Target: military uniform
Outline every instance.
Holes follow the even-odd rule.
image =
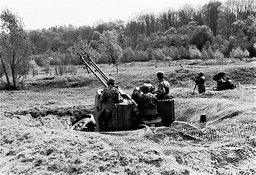
[[[156,117],[157,113],[157,99],[154,94],[150,93],[144,93],[140,95],[138,102],[138,106],[139,112],[138,119],[141,120],[143,119],[150,120]],[[141,121],[140,122],[141,124]]]
[[[101,101],[104,102],[119,103],[121,101],[121,97],[119,92],[117,88],[111,85],[109,87],[103,90],[101,98]]]
[[[108,82],[108,87],[103,90],[102,93],[100,100],[101,101],[103,106],[106,109],[103,111],[104,115],[101,115],[100,123],[99,124],[102,129],[103,130],[107,131],[111,124],[111,121],[109,124],[109,122],[111,119],[112,115],[112,111],[114,104],[114,103],[118,103],[121,102],[121,96],[118,90],[115,86],[113,82],[113,84],[109,84]]]
[[[200,93],[204,93],[205,91],[205,84],[204,86],[205,81],[205,77],[203,75],[199,75],[196,79],[196,84],[198,87],[198,92]]]
[[[169,97],[168,95],[169,93],[170,85],[166,80],[162,80],[159,84],[157,89],[156,94],[157,99],[161,100],[166,99],[170,98]]]
[[[150,93],[145,93],[147,94],[142,94],[139,101],[140,105],[142,108],[146,108],[153,109],[157,107],[157,98],[155,97],[156,96]]]
[[[227,88],[225,88],[225,84],[226,80],[225,77],[222,77],[218,79],[217,82],[217,90],[221,90],[219,91],[224,90]]]

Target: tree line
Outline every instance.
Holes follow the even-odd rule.
[[[105,63],[112,63],[116,65],[120,62],[124,62],[157,60],[168,61],[182,59],[223,59],[226,57],[243,58],[256,56],[256,2],[253,0],[228,0],[224,3],[217,1],[211,1],[200,7],[193,7],[187,4],[178,10],[170,9],[162,12],[158,14],[148,13],[141,14],[126,23],[120,20],[102,23],[95,26],[87,26],[75,27],[70,24],[69,26],[57,26],[46,29],[42,29],[26,31],[23,28],[22,20],[16,15],[9,10],[3,10],[0,17],[2,30],[0,44],[1,50],[0,74],[11,75],[5,78],[7,82],[10,77],[16,77],[27,70],[29,60],[32,59],[40,66],[76,64],[82,64],[72,52],[71,48],[80,46],[87,51],[94,57],[96,62]],[[17,67],[23,67],[18,72],[14,69]]]
[[[115,61],[115,57],[120,60],[125,62],[134,61],[145,61],[153,59],[176,59],[228,57],[232,56],[239,57],[254,57],[256,54],[253,44],[255,43],[255,30],[256,4],[254,0],[229,0],[224,3],[216,1],[211,1],[201,7],[193,8],[192,6],[186,5],[182,8],[178,10],[170,9],[157,15],[153,14],[141,14],[136,17],[125,24],[120,20],[100,24],[94,27],[89,26],[75,27],[71,25],[67,26],[52,27],[48,29],[36,30],[28,32],[29,37],[33,44],[32,53],[36,55],[57,52],[64,54],[68,54],[68,48],[73,46],[79,37],[85,40],[100,54],[99,62],[104,62]],[[114,52],[116,56],[109,54]],[[111,52],[110,46],[113,47]]]

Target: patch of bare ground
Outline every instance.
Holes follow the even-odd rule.
[[[95,132],[80,132],[71,130],[71,124],[86,114],[92,112],[95,90],[103,87],[93,81],[87,86],[74,88],[70,87],[38,88],[38,87],[20,91],[0,91],[0,174],[102,174],[158,174],[165,175],[169,174],[178,175],[199,174],[203,175],[210,174],[221,174],[225,175],[232,174],[256,174],[256,129],[255,86],[249,85],[254,83],[253,77],[247,79],[248,83],[244,84],[238,89],[219,92],[212,91],[212,82],[208,85],[206,94],[192,93],[193,83],[185,73],[180,69],[170,70],[164,69],[169,76],[174,70],[179,70],[175,78],[178,82],[170,92],[175,98],[175,106],[176,120],[171,127],[145,128],[132,131],[99,133]],[[121,82],[122,87],[133,87],[139,85],[144,81],[155,81],[153,77],[159,68],[149,67],[154,70],[145,71],[145,75],[141,75],[139,68],[135,66],[132,75],[123,66],[123,73],[114,76]],[[186,68],[194,75],[199,69],[204,69],[208,72],[215,72],[217,68],[211,67],[205,69],[205,65],[198,64],[199,68]],[[199,123],[201,114],[206,114],[206,123]],[[220,69],[232,71],[230,65],[225,65]],[[256,72],[252,69],[248,70],[242,69],[251,75]],[[130,93],[133,88],[123,89]],[[238,77],[238,73],[234,73],[233,77]],[[112,70],[108,70],[108,74],[112,74]],[[240,66],[235,64],[235,68]]]

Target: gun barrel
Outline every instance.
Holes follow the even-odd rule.
[[[76,52],[79,57],[85,65],[89,68],[92,73],[93,71],[93,73],[99,80],[104,86],[104,87],[108,87],[107,82],[106,84],[106,79],[105,81],[100,77],[99,76],[91,67],[85,60],[81,54],[77,52]]]
[[[93,61],[88,53],[84,52],[87,57],[92,65],[101,75],[105,80],[106,81],[108,81],[109,77],[105,74],[97,64]]]
[[[100,81],[104,86],[104,87],[108,87],[107,83],[106,83],[109,79],[109,78],[100,68],[90,57],[90,55],[84,51],[83,51],[84,53],[87,57],[89,61],[89,63],[86,61],[80,53],[76,52],[79,57],[82,61],[93,73]],[[136,107],[137,106],[136,102],[127,94],[123,92],[120,88],[117,88],[120,94],[123,95],[125,94],[128,99],[132,101],[133,105],[134,103]],[[101,77],[92,69],[94,68],[101,76]],[[91,64],[91,65],[89,64],[90,62]]]

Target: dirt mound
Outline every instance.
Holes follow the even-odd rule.
[[[197,125],[199,125],[200,116],[202,115],[206,115],[207,119],[207,124],[211,124],[221,122],[226,119],[232,118],[234,117],[241,116],[249,111],[253,113],[254,107],[254,103],[247,102],[243,102],[243,103],[227,99],[211,98],[190,98],[186,99],[179,99],[175,100],[175,104],[176,108],[175,107],[176,120],[183,121]]]
[[[79,120],[85,117],[89,114],[92,114],[93,112],[93,108],[92,110],[91,106],[80,105],[80,106],[67,107],[47,108],[48,107],[40,108],[35,108],[26,110],[22,110],[11,112],[6,112],[5,115],[6,117],[10,117],[11,118],[17,116],[15,117],[20,117],[17,115],[24,115],[31,114],[29,115],[33,118],[39,118],[41,122],[41,123],[45,123],[45,122],[49,124],[54,118],[54,121],[53,122],[61,119],[62,121],[62,118],[66,118],[65,120],[68,118],[70,125],[72,125]],[[56,117],[58,119],[56,120],[55,119]],[[51,117],[48,116],[50,115]]]

